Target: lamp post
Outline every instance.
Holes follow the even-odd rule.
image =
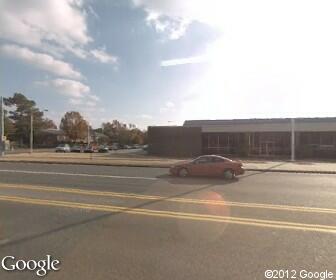
[[[295,119],[293,118],[291,118],[291,161],[295,161]]]
[[[33,153],[33,111],[31,111],[30,118],[30,153]]]
[[[5,145],[4,144],[4,115],[3,102],[3,98],[1,95],[0,100],[0,156],[3,156],[4,154]]]
[[[91,143],[90,139],[91,135],[90,137],[90,125],[88,121],[87,122],[87,138],[88,148],[90,145],[90,141]]]
[[[30,115],[30,152],[32,155],[33,151],[33,140],[34,142],[33,135],[33,124],[34,120],[33,115],[34,113],[32,109],[31,108]],[[49,110],[45,109],[43,110],[42,111],[42,112],[46,112]]]

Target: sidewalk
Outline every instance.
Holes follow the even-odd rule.
[[[142,167],[147,167],[166,168],[183,160],[179,159],[167,158],[139,155],[115,154],[93,154],[79,153],[81,154],[71,153],[63,154],[51,152],[40,152],[31,154],[27,153],[15,154],[10,154],[0,157],[0,162],[16,162],[62,164],[102,165],[103,166],[119,166]],[[243,160],[244,169],[248,171],[271,172],[311,173],[332,174],[336,174],[336,163],[326,162],[296,161],[297,162],[281,161],[255,160]]]

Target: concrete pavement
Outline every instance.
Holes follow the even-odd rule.
[[[16,163],[0,163],[0,257],[10,254],[24,258],[40,258],[48,254],[61,260],[61,271],[49,273],[48,279],[265,279],[264,274],[265,269],[280,269],[321,271],[327,269],[336,273],[336,225],[335,221],[336,175],[296,174],[251,172],[233,181],[204,178],[174,178],[167,175],[167,170],[162,168],[144,168]],[[9,273],[0,270],[0,279],[35,279],[29,272]]]
[[[123,150],[119,152],[112,152],[105,154],[93,153],[95,154],[75,153],[66,153],[42,152],[30,154],[29,153],[9,154],[3,157],[0,157],[0,162],[15,162],[38,163],[78,164],[87,165],[110,166],[153,167],[162,168],[166,168],[185,159],[164,158],[144,155],[141,151],[129,150]],[[301,160],[293,162],[288,161],[264,160],[256,160],[246,159],[243,160],[244,168],[249,171],[285,172],[302,173],[336,174],[336,162],[306,161]]]

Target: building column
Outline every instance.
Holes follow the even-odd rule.
[[[295,120],[293,117],[291,120],[291,161],[295,161]]]

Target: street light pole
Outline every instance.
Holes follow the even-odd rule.
[[[90,146],[90,126],[88,121],[87,123],[87,138],[88,146]]]
[[[295,120],[293,117],[291,120],[291,161],[295,161]]]
[[[33,144],[34,140],[33,135],[33,124],[34,120],[33,115],[33,109],[31,109],[30,120],[30,151],[31,155],[33,152]],[[46,109],[41,112],[48,112],[48,110]]]
[[[5,149],[4,140],[4,113],[3,102],[3,98],[1,95],[0,100],[0,156],[4,156],[4,147]]]
[[[30,118],[30,152],[32,155],[33,151],[33,111],[31,111]]]

